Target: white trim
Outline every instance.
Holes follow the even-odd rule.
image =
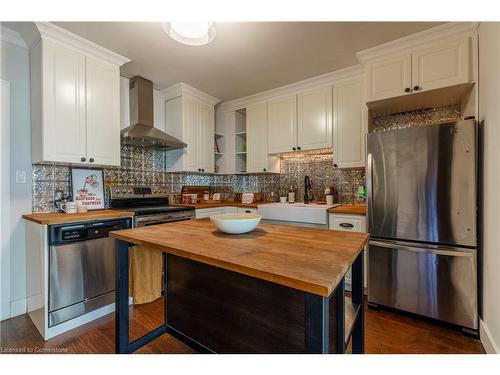
[[[14,45],[18,46],[22,48],[28,48],[27,44],[24,40],[19,33],[4,26],[0,26],[0,35],[1,41],[10,43]]]
[[[42,38],[64,44],[66,46],[70,46],[84,53],[109,62],[116,65],[120,66],[131,61],[131,60],[99,45],[70,32],[49,22],[34,22]]]
[[[466,35],[473,35],[477,33],[478,22],[450,22],[413,34],[357,52],[356,55],[360,63],[364,65],[368,61],[391,54],[402,52],[420,45],[442,39],[448,38],[452,36]]]
[[[481,342],[487,354],[500,354],[500,350],[498,345],[494,340],[492,336],[490,331],[485,323],[481,318],[479,322],[480,336]]]
[[[160,91],[166,101],[170,100],[183,95],[188,95],[194,97],[207,103],[213,106],[220,102],[220,99],[203,92],[185,83],[181,82],[167,88]]]
[[[232,111],[244,108],[250,104],[268,100],[279,96],[293,94],[303,90],[313,88],[321,85],[332,84],[337,81],[348,78],[352,78],[364,74],[364,68],[359,64],[324,74],[299,81],[283,86],[255,94],[221,103],[217,110],[221,112],[225,112]]]
[[[0,155],[0,299],[0,320],[11,318],[11,232],[10,213],[11,203],[10,170],[11,150],[10,146],[11,114],[11,97],[10,84],[8,81],[0,79]]]
[[[12,318],[21,315],[25,314],[27,311],[27,300],[26,298],[22,298],[14,301],[11,301],[11,312],[10,317]]]

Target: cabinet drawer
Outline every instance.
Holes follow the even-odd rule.
[[[366,232],[365,225],[365,216],[354,215],[330,214],[329,223],[329,229],[346,231],[359,232]]]
[[[225,214],[226,212],[226,208],[224,207],[219,207],[215,208],[211,208],[197,209],[195,211],[195,215],[196,219],[204,218],[220,214]]]
[[[248,208],[238,207],[237,210],[238,213],[253,213],[255,214],[259,211],[255,208]]]

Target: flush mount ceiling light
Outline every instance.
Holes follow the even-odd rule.
[[[187,45],[196,46],[204,45],[210,43],[215,37],[216,31],[214,22],[167,22],[162,25],[164,30],[170,37],[179,42]]]

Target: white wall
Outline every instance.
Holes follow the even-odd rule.
[[[10,236],[10,301],[3,301],[4,294],[1,295],[2,305],[10,303],[10,315],[14,316],[26,312],[26,269],[25,226],[21,217],[23,213],[31,212],[31,198],[32,194],[31,187],[31,137],[29,83],[30,72],[29,67],[29,49],[20,45],[22,41],[16,44],[16,35],[6,31],[1,33],[1,54],[0,58],[1,70],[0,78],[10,83],[10,170],[2,171],[2,177],[10,177],[10,219],[8,225],[8,233],[1,234]],[[17,170],[26,172],[26,184],[16,183],[15,175]]]
[[[484,145],[483,152],[484,164],[483,197],[484,201],[483,214],[483,269],[483,318],[480,324],[481,341],[488,353],[499,353],[500,337],[500,243],[498,215],[500,211],[500,23],[481,23],[479,30],[479,111],[480,122],[484,122]]]

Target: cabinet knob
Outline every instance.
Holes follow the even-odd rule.
[[[301,150],[301,147],[299,146],[298,145],[297,150]]]
[[[338,167],[338,166],[335,162],[333,165],[335,168]]]
[[[201,168],[198,168],[198,171],[201,172]]]
[[[202,173],[203,172],[206,170],[202,169]]]
[[[296,149],[296,147],[292,147],[292,150],[295,151]]]
[[[419,91],[421,88],[417,85],[418,86],[414,86],[413,90],[415,91]]]
[[[89,161],[89,162],[93,163],[94,162],[94,158],[90,158]]]
[[[266,168],[263,168],[263,171],[266,172]]]
[[[412,90],[408,87],[407,88],[406,87],[404,91],[407,93],[408,93]]]
[[[81,159],[81,162],[85,162],[86,160],[85,156],[84,158],[83,156]]]

